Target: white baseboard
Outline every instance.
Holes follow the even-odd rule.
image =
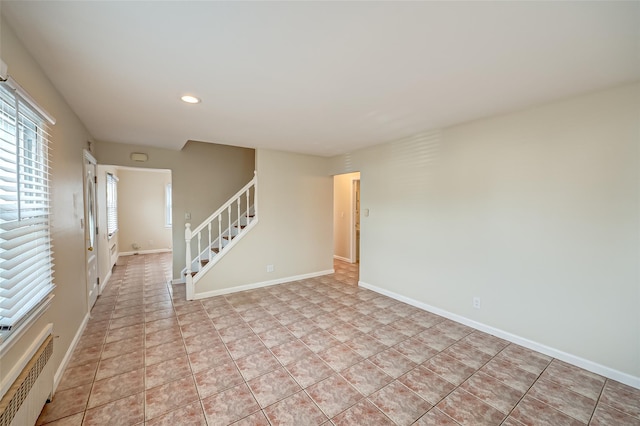
[[[106,288],[110,278],[111,278],[112,274],[112,272],[113,271],[109,270],[103,281],[99,286],[99,290],[98,294],[101,295]]]
[[[503,339],[560,360],[589,371],[617,381],[638,389],[640,389],[640,378],[565,352],[502,330],[467,318],[390,291],[361,281],[359,281],[359,286],[376,292],[413,306],[449,319]]]
[[[165,249],[160,249],[142,250],[126,252],[121,252],[120,251],[119,256],[126,256],[137,255],[148,254],[163,253],[172,252],[172,249],[168,248],[163,248]]]
[[[75,349],[83,333],[90,318],[90,313],[87,313],[84,318],[63,358],[54,375],[54,379],[52,395],[55,394],[57,388],[60,382],[68,364]]]
[[[172,285],[173,284],[186,284],[185,280],[183,279],[179,279],[179,278],[177,279],[173,279],[170,281]]]
[[[330,274],[334,273],[334,269],[294,276],[277,279],[261,282],[239,286],[195,294],[194,299],[197,300],[220,295],[227,294],[269,286],[291,282]]]
[[[333,256],[334,259],[348,263],[352,263],[351,259],[336,255]]]

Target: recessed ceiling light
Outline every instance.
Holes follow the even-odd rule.
[[[181,97],[181,100],[187,103],[196,104],[201,102],[202,101],[198,98],[194,96],[189,95],[185,95]]]

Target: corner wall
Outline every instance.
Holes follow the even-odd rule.
[[[640,85],[635,84],[591,94],[519,112],[465,124],[332,158],[332,174],[361,171],[361,207],[371,211],[361,222],[361,281],[385,290],[538,343],[601,367],[640,387],[640,207]],[[481,310],[472,308],[472,297],[481,297]]]
[[[258,149],[256,153],[259,223],[215,265],[196,285],[196,297],[206,297],[226,292],[235,287],[267,283],[308,274],[326,273],[333,270],[332,196],[333,182],[327,171],[328,158]],[[267,265],[274,265],[274,272],[266,272]]]

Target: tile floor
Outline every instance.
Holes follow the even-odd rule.
[[[46,405],[37,424],[64,425],[279,425],[511,425],[640,425],[640,391],[356,286],[357,272],[349,265],[336,262],[336,274],[187,303],[183,287],[166,285],[170,272],[170,254],[123,257],[107,289],[93,308],[92,316],[51,403]]]

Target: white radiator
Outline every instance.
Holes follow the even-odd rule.
[[[17,426],[34,425],[38,418],[46,401],[50,398],[53,390],[53,368],[52,363],[48,362],[53,352],[53,337],[49,334],[18,376],[0,402],[0,426]]]

